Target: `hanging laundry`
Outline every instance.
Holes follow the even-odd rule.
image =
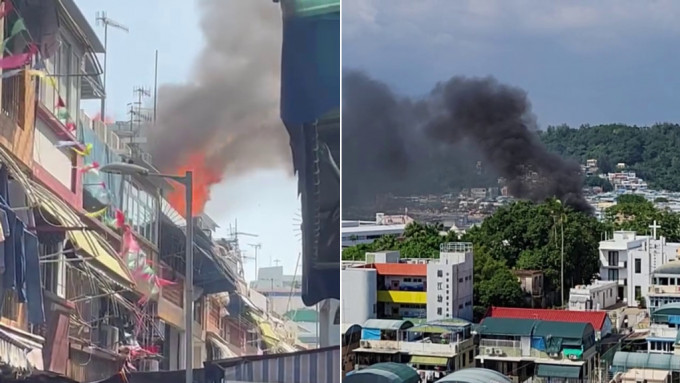
[[[89,143],[85,145],[85,149],[82,151],[76,148],[72,148],[73,151],[77,154],[83,157],[84,157],[88,156],[91,152],[93,147],[91,143]]]
[[[86,216],[92,218],[97,218],[103,215],[107,212],[108,208],[108,206],[96,211],[87,213]]]

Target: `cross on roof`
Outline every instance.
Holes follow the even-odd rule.
[[[652,225],[648,226],[653,230],[653,239],[657,240],[657,229],[661,228],[661,226],[657,224],[657,222],[658,221],[654,220]]]

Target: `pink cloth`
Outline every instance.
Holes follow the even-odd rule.
[[[4,57],[0,59],[0,69],[15,69],[23,66],[30,63],[32,57],[37,51],[37,47],[35,44],[31,44],[28,52]]]

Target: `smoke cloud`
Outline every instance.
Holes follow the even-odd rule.
[[[395,96],[387,86],[359,72],[346,72],[343,81],[343,202],[355,203],[368,196],[388,192],[445,192],[455,187],[490,186],[496,176],[503,177],[510,194],[518,198],[541,201],[554,196],[578,211],[590,212],[591,208],[582,195],[583,180],[579,165],[550,152],[544,147],[536,133],[536,121],[526,94],[523,90],[501,84],[492,78],[471,78],[455,77],[436,86],[427,97],[416,101]],[[476,163],[481,160],[492,171],[481,173],[476,170]]]
[[[196,62],[191,80],[187,84],[166,85],[159,88],[158,123],[148,132],[150,152],[156,165],[166,172],[185,167],[192,158],[203,158],[207,164],[196,165],[224,176],[238,175],[260,168],[283,168],[292,172],[292,166],[287,134],[279,117],[281,31],[282,27],[280,7],[267,1],[236,0],[198,0],[201,13],[201,26],[205,40],[205,47]]]

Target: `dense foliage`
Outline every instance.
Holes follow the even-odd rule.
[[[441,225],[424,225],[415,223],[408,226],[404,238],[384,237],[370,245],[361,245],[343,249],[343,260],[363,260],[366,251],[399,250],[405,258],[438,258],[439,244],[459,240],[472,242],[474,246],[474,297],[475,311],[478,315],[491,305],[502,306],[522,306],[524,302],[519,283],[512,273],[511,269],[533,269],[544,270],[547,291],[559,290],[560,278],[562,237],[564,239],[565,290],[574,285],[589,282],[599,269],[598,244],[605,226],[593,218],[564,207],[557,201],[551,200],[541,204],[526,202],[517,202],[500,209],[479,226],[472,229],[461,238],[452,233],[441,236]]]
[[[625,163],[629,169],[633,170],[650,184],[651,188],[680,191],[680,153],[678,149],[680,142],[680,125],[672,124],[660,124],[649,127],[641,127],[616,124],[609,125],[585,126],[576,129],[565,126],[551,127],[540,133],[542,140],[550,150],[567,157],[571,157],[583,163],[588,159],[597,159],[599,168],[603,172],[613,171],[617,163]]]
[[[666,210],[655,208],[654,204],[643,197],[638,195],[623,195],[618,197],[617,204],[607,209],[605,213],[605,222],[611,229],[634,231],[638,234],[645,235],[652,232],[651,226],[656,222],[659,227],[656,236],[665,236],[669,242],[676,242],[680,241],[680,214],[674,213]]]

